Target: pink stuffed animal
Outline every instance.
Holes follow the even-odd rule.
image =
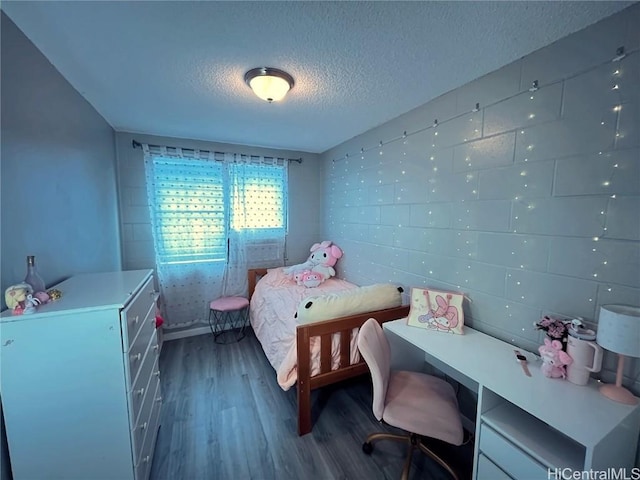
[[[306,274],[310,273],[310,270],[300,270],[302,271],[298,271],[293,274],[293,279],[296,283],[298,285],[303,285],[303,279]]]
[[[306,287],[310,288],[319,286],[324,280],[321,274],[312,271],[308,271],[303,274],[302,279],[302,284]]]
[[[308,259],[304,263],[287,267],[283,271],[286,275],[295,280],[298,285],[302,285],[314,287],[336,274],[334,267],[338,259],[342,257],[343,253],[340,248],[335,245],[334,246],[330,240],[315,244],[310,248],[311,254]],[[304,274],[308,271],[317,274],[313,279],[309,278],[309,285],[303,280]]]
[[[315,263],[311,270],[322,275],[326,279],[335,276],[335,272],[334,267],[338,259],[342,257],[343,253],[340,248],[335,245],[332,245],[330,241],[325,241],[318,245],[318,243],[312,247],[310,259]]]
[[[547,377],[554,378],[566,378],[566,371],[565,367],[573,362],[573,360],[567,353],[562,350],[562,343],[557,340],[550,341],[547,337],[544,340],[544,345],[541,345],[538,349],[543,362],[541,369],[543,374]]]

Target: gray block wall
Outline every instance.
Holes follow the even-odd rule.
[[[339,275],[356,283],[395,282],[407,288],[429,286],[464,291],[468,297],[465,322],[473,327],[534,352],[543,337],[532,325],[546,313],[569,317],[580,316],[596,324],[600,305],[611,303],[640,305],[640,87],[640,4],[634,6],[533,53],[338,146],[321,155],[324,171],[323,237],[335,241],[346,253],[338,264]],[[625,383],[639,393],[640,360],[625,367]],[[604,379],[612,380],[615,357],[606,355]],[[627,55],[618,61],[612,61],[622,45]]]

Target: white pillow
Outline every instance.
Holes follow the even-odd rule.
[[[401,293],[403,288],[390,284],[376,284],[368,286],[360,287],[336,293],[307,297],[300,302],[295,315],[298,324],[310,323],[373,311],[400,306],[402,302]]]

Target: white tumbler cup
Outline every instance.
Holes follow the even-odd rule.
[[[600,372],[603,354],[603,349],[595,341],[595,333],[591,330],[580,329],[581,331],[570,329],[569,334],[567,348],[567,353],[574,360],[571,364],[567,366],[567,379],[571,382],[578,385],[586,385],[589,380],[590,372]]]

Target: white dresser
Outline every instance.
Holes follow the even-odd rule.
[[[76,479],[143,480],[148,478],[159,424],[161,400],[157,337],[155,330],[155,293],[151,269],[132,271],[77,275],[55,286],[63,293],[60,300],[39,307],[36,314],[16,316],[5,310],[0,317],[0,385],[11,464],[15,480],[46,479]]]

